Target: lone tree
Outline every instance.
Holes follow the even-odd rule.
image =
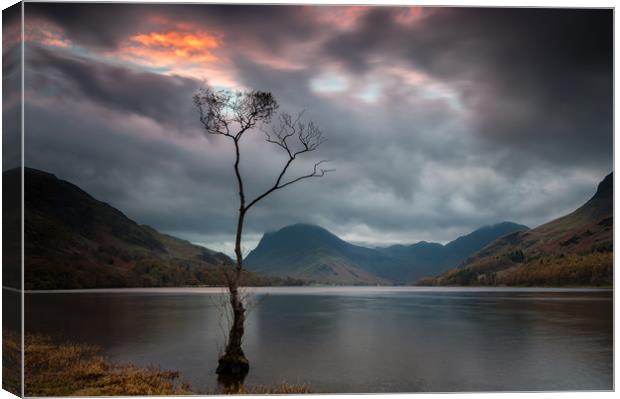
[[[204,88],[194,97],[194,101],[200,112],[200,120],[207,134],[224,136],[230,139],[235,149],[234,170],[238,187],[239,205],[236,232],[235,247],[236,265],[225,271],[225,278],[227,283],[232,314],[232,322],[224,354],[219,359],[217,373],[222,381],[230,383],[241,383],[249,371],[249,363],[242,349],[242,338],[244,334],[245,308],[239,293],[239,285],[243,270],[243,257],[241,248],[244,220],[249,210],[258,203],[274,192],[305,179],[323,176],[332,170],[320,168],[327,161],[323,160],[315,163],[311,173],[293,178],[286,178],[287,170],[300,155],[314,151],[326,141],[320,129],[312,122],[303,122],[303,111],[294,117],[286,113],[279,113],[276,122],[271,122],[279,106],[271,93],[259,91],[234,92],[226,90],[214,91],[209,88]],[[253,199],[247,201],[244,189],[244,180],[240,172],[240,141],[247,132],[255,131],[257,127],[266,134],[266,141],[280,148],[288,157],[273,185]],[[272,124],[270,130],[262,129],[262,125]]]

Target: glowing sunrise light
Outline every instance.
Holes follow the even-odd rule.
[[[165,23],[169,26],[160,30],[137,34],[127,38],[117,50],[106,56],[146,68],[152,72],[168,75],[176,75],[190,77],[201,80],[208,79],[209,84],[220,87],[238,88],[239,84],[235,76],[235,72],[226,56],[226,52],[214,53],[222,48],[222,35],[218,33],[208,32],[197,26],[184,22],[176,22],[163,19],[155,19],[159,23]]]
[[[139,52],[142,55],[150,55],[150,59],[159,58],[166,60],[173,58],[182,58],[188,61],[195,62],[210,62],[219,59],[210,51],[220,46],[218,39],[214,35],[207,33],[188,33],[182,32],[170,31],[168,32],[154,32],[146,34],[140,34],[130,37],[127,49]]]

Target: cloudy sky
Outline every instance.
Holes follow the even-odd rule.
[[[245,247],[252,250],[264,232],[299,222],[319,224],[349,241],[374,245],[428,241],[446,242],[483,225],[509,220],[535,226],[573,210],[592,195],[598,181],[613,169],[612,100],[612,11],[608,10],[294,6],[59,4],[27,4],[26,9],[26,163],[75,183],[99,199],[108,202],[140,223],[230,253],[235,226],[236,198],[231,142],[222,137],[205,137],[191,98],[198,88],[208,85],[220,89],[255,89],[273,92],[282,110],[294,113],[305,108],[305,117],[319,125],[329,141],[291,170],[290,178],[308,171],[316,160],[327,159],[336,172],[283,189],[253,209],[247,220]],[[257,130],[243,139],[242,169],[251,197],[270,186],[286,158],[278,148],[265,142],[263,133]]]

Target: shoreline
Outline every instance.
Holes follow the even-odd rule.
[[[260,294],[312,294],[335,293],[350,293],[361,292],[365,293],[398,292],[597,292],[614,291],[613,287],[593,287],[589,286],[557,287],[487,286],[358,286],[292,286],[242,287],[245,291]],[[41,290],[23,290],[24,294],[100,293],[105,294],[119,293],[140,294],[225,294],[227,291],[226,287],[204,286],[206,287],[144,287],[122,288],[97,288],[75,289]],[[4,289],[18,293],[23,292],[14,288],[3,286]]]

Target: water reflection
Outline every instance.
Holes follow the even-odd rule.
[[[254,295],[255,304],[248,316],[244,349],[252,364],[247,385],[306,384],[316,391],[345,392],[483,391],[612,389],[612,293],[607,291],[533,290],[482,290],[384,289],[349,288],[340,290],[261,290]],[[129,293],[29,294],[26,299],[27,331],[47,333],[60,341],[72,340],[100,345],[112,359],[144,365],[157,364],[164,368],[178,370],[195,389],[205,392],[216,385],[215,369],[219,352],[223,348],[225,328],[217,295],[180,290],[159,292],[155,291]]]

